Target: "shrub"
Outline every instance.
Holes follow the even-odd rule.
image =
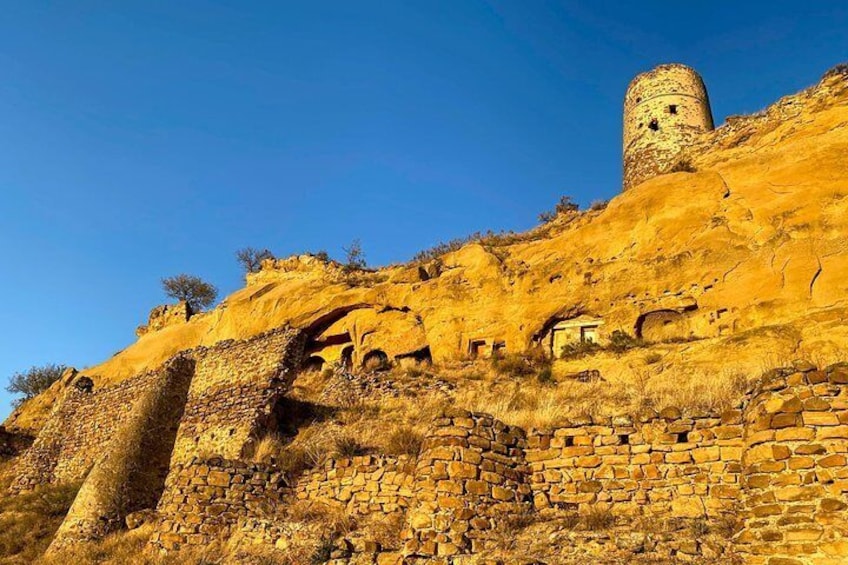
[[[34,366],[26,371],[13,374],[10,378],[6,390],[13,394],[20,394],[24,397],[15,401],[16,406],[25,401],[30,399],[44,391],[60,378],[67,367],[59,364],[47,364],[42,366]]]
[[[260,250],[250,247],[240,249],[236,253],[237,260],[242,266],[247,273],[254,273],[260,271],[262,262],[267,259],[274,259],[272,252],[267,249]]]
[[[597,211],[605,209],[609,205],[609,200],[594,200],[590,205],[589,209],[593,211]]]
[[[362,455],[365,451],[364,447],[360,444],[356,438],[348,435],[340,435],[335,438],[334,443],[334,451],[338,456],[345,457],[352,457]]]
[[[294,445],[289,445],[284,449],[279,452],[276,462],[278,467],[284,474],[286,481],[289,485],[293,484],[297,479],[301,475],[306,471],[322,464],[326,458],[327,452],[319,443],[314,443],[306,446]]]
[[[285,442],[281,435],[277,433],[269,433],[260,439],[254,450],[252,459],[254,463],[275,464],[280,460],[282,455],[286,450]]]
[[[385,451],[388,455],[407,455],[416,456],[420,451],[423,440],[423,436],[410,427],[401,427],[394,430],[387,439],[384,447]]]
[[[216,287],[204,281],[196,276],[185,274],[181,274],[171,277],[163,278],[161,282],[165,293],[169,297],[180,301],[184,301],[195,311],[199,311],[213,304],[217,296],[218,291]]]
[[[315,258],[316,258],[325,263],[327,263],[331,260],[329,255],[325,250],[321,250],[312,254]]]
[[[658,353],[654,352],[649,354],[645,357],[645,363],[649,365],[657,363],[662,359],[662,355]]]
[[[620,353],[634,348],[647,346],[646,342],[640,338],[636,338],[621,330],[614,330],[611,335],[607,348],[613,352]]]
[[[491,359],[492,366],[497,373],[501,375],[520,377],[532,375],[535,371],[531,360],[525,355],[514,353],[494,356]]]
[[[827,78],[833,76],[843,75],[848,76],[848,63],[839,63],[830,69],[824,74],[822,78]]]
[[[570,196],[562,196],[553,210],[543,212],[539,214],[539,221],[542,223],[548,223],[552,221],[562,214],[571,213],[575,213],[579,210],[579,206],[574,202]]]
[[[684,158],[679,160],[671,167],[670,172],[683,172],[692,173],[697,172],[697,169],[688,158]]]
[[[546,365],[539,370],[536,377],[539,384],[546,385],[552,385],[556,383],[553,377],[553,371],[551,365]]]
[[[560,359],[576,359],[597,351],[601,349],[600,345],[592,341],[577,341],[564,345],[560,353]]]
[[[606,506],[592,505],[586,513],[581,514],[580,521],[583,526],[586,530],[592,531],[607,530],[615,524],[615,518]]]

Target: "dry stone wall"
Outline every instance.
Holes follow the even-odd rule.
[[[436,421],[422,448],[415,471],[414,506],[410,512],[405,553],[415,556],[448,556],[479,551],[490,537],[499,516],[529,508],[530,492],[524,461],[525,436],[521,429],[508,426],[488,415],[460,410],[449,410]]]
[[[32,445],[17,464],[15,480],[10,488],[12,492],[24,492],[32,490],[38,485],[62,482],[68,483],[82,480],[110,440],[114,437],[117,427],[131,415],[139,399],[156,385],[157,372],[149,372],[111,386],[99,387],[77,386],[80,380],[88,378],[74,375],[71,379],[55,384],[66,389],[54,408],[45,425]]]
[[[349,515],[390,514],[407,511],[413,495],[415,461],[408,456],[397,457],[364,455],[350,458],[330,459],[319,469],[311,471],[300,478],[295,489],[295,495],[298,500],[314,501],[343,506]]]
[[[152,386],[138,392],[140,396],[131,414],[117,425],[113,436],[101,446],[100,453],[49,547],[51,551],[74,543],[100,538],[122,527],[128,515],[134,512],[153,509],[161,495],[168,472],[175,437],[185,404],[188,387],[194,372],[194,360],[188,353],[174,357],[151,375]]]
[[[812,370],[797,372],[774,373],[757,391],[745,416],[745,449],[743,457],[743,505],[745,509],[745,528],[737,540],[737,546],[746,556],[746,562],[755,565],[778,565],[835,564],[848,562],[848,365],[836,365],[825,371]]]
[[[272,514],[274,507],[284,496],[286,489],[282,473],[267,466],[217,458],[207,460],[193,458],[187,462],[175,464],[167,479],[165,493],[160,501],[157,510],[161,518],[150,541],[154,546],[166,550],[175,550],[185,546],[202,546],[230,535],[242,520]]]
[[[602,503],[615,515],[698,518],[732,512],[739,497],[742,448],[741,410],[728,410],[719,416],[683,417],[678,410],[670,409],[643,422],[635,422],[629,417],[587,420],[549,431],[534,432],[528,436],[526,458],[530,472],[535,507],[540,510],[552,507],[572,508],[582,513]]]
[[[365,456],[333,460],[303,475],[293,488],[286,488],[279,471],[235,461],[195,459],[175,466],[158,510],[162,519],[153,543],[164,550],[205,543],[223,533],[284,547],[292,525],[269,518],[268,506],[304,501],[338,505],[348,514],[378,516],[405,513],[403,557],[409,562],[455,562],[489,549],[500,520],[509,515],[565,509],[585,513],[602,506],[623,524],[636,517],[681,521],[739,519],[744,527],[722,551],[737,552],[754,565],[813,565],[842,563],[848,554],[848,365],[837,365],[821,372],[802,366],[771,374],[735,407],[718,414],[685,415],[672,408],[631,418],[576,420],[556,429],[525,431],[503,424],[489,415],[450,409],[435,421],[416,459]],[[382,553],[372,544],[361,551],[349,543],[340,562],[397,562],[401,553]]]
[[[174,450],[174,463],[185,462],[197,456],[218,456],[236,460],[246,457],[265,428],[273,427],[275,403],[288,389],[302,358],[305,336],[299,331],[281,327],[247,340],[222,342],[211,348],[201,348],[194,351],[197,365]]]

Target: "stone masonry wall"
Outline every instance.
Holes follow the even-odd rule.
[[[295,495],[298,500],[319,501],[331,504],[344,505],[347,514],[354,515],[382,514],[386,515],[406,511],[413,496],[413,474],[415,470],[415,461],[406,456],[397,457],[364,455],[350,458],[330,459],[319,469],[311,471],[300,478],[295,487]]]
[[[745,449],[743,457],[743,505],[745,509],[745,528],[737,540],[737,546],[751,565],[834,565],[848,561],[848,365],[836,365],[825,371],[812,370],[812,365],[800,372],[776,372],[757,390],[745,417]]]
[[[742,442],[741,410],[730,410],[719,416],[683,417],[676,409],[668,409],[644,422],[635,422],[629,417],[609,418],[578,422],[550,431],[532,432],[528,438],[526,456],[536,508],[565,507],[583,512],[598,504],[605,504],[614,515],[647,515],[667,517],[696,518],[733,512],[740,493]]]
[[[174,463],[185,462],[196,456],[219,456],[230,459],[243,459],[252,448],[263,428],[270,427],[275,402],[289,387],[301,360],[305,338],[298,330],[283,328],[273,330],[247,340],[221,342],[213,347],[193,350],[197,361],[195,376],[192,382],[187,403],[174,450]]]
[[[526,480],[524,457],[525,438],[522,430],[508,426],[488,415],[458,410],[450,410],[437,420],[424,442],[415,471],[414,505],[410,512],[404,553],[415,556],[447,556],[480,551],[496,525],[498,517],[530,507],[530,487]]]
[[[10,488],[12,492],[30,491],[39,485],[60,482],[75,482],[83,479],[104,447],[113,436],[118,425],[129,417],[140,397],[155,385],[158,376],[154,371],[121,382],[115,385],[89,389],[77,385],[78,381],[87,377],[74,376],[74,380],[63,381],[53,386],[61,386],[65,389],[39,435],[17,464],[16,477]]]
[[[49,551],[86,541],[100,538],[123,527],[126,518],[130,513],[155,507],[163,490],[176,434],[186,401],[186,396],[194,370],[194,360],[190,354],[181,354],[174,357],[150,375],[155,385],[139,392],[140,396],[132,412],[117,423],[114,434],[102,444],[98,456],[61,525],[53,538]]]
[[[286,490],[282,473],[266,466],[216,458],[207,460],[193,458],[185,463],[176,463],[167,479],[165,493],[161,499],[157,509],[160,519],[150,541],[156,547],[167,550],[174,550],[186,546],[202,546],[229,536],[235,529],[240,521],[258,516],[266,516],[272,513],[275,504],[282,499]]]

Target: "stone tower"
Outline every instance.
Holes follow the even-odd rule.
[[[625,94],[623,133],[623,158],[624,164],[623,189],[626,190],[646,180],[669,171],[674,166],[677,153],[684,148],[699,134],[713,129],[714,125],[706,88],[700,76],[691,68],[681,64],[666,64],[639,75],[632,80]]]

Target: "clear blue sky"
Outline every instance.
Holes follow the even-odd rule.
[[[729,114],[750,112],[815,82],[826,69],[848,58],[848,5],[844,1],[710,2],[381,1],[221,2],[46,2],[2,1],[0,46],[0,380],[31,365],[53,362],[82,367],[102,360],[135,340],[133,330],[162,299],[160,277],[188,271],[216,283],[225,295],[240,287],[242,278],[232,253],[244,245],[268,247],[280,256],[321,248],[338,257],[350,240],[360,237],[370,264],[404,261],[421,248],[478,230],[526,229],[564,193],[584,204],[617,194],[620,184],[621,105],[627,82],[637,73],[663,62],[685,62],[700,71],[708,86],[717,122]],[[0,420],[9,412],[9,395],[0,391]]]

